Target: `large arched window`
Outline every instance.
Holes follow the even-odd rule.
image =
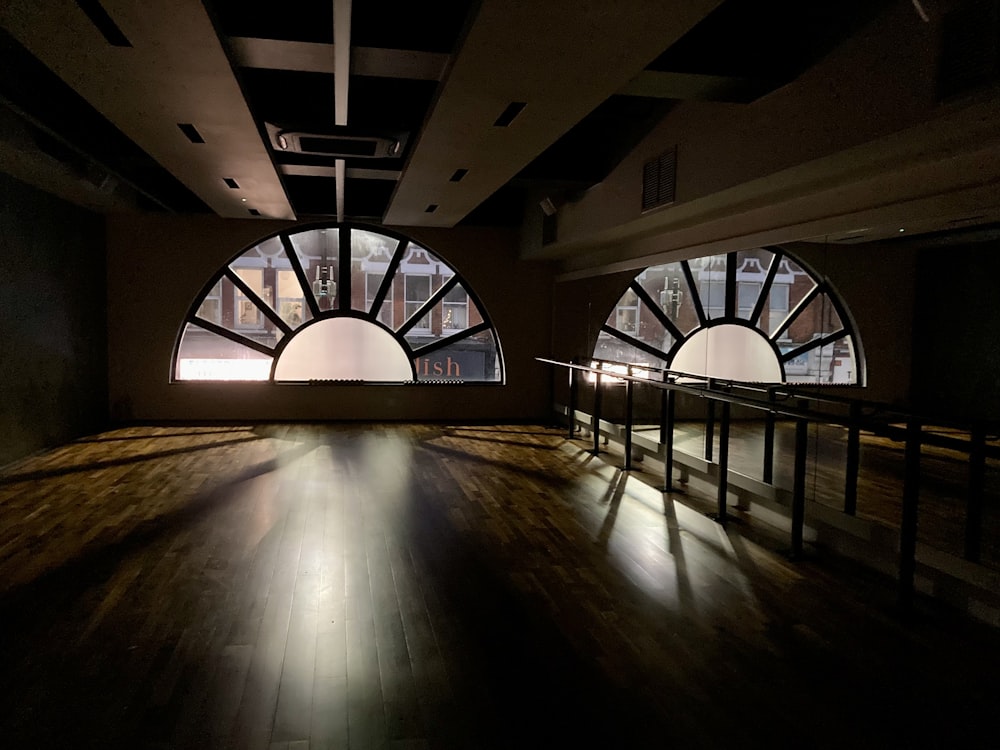
[[[831,384],[864,384],[863,352],[847,310],[830,285],[780,248],[758,248],[649,267],[635,277],[602,327],[594,351],[594,358],[670,369],[697,376],[748,382]]]
[[[334,382],[392,383],[405,382],[503,382],[503,365],[498,339],[481,303],[453,268],[434,253],[400,235],[363,225],[333,224],[289,230],[267,237],[239,255],[217,273],[194,302],[179,333],[172,364],[172,380],[250,380],[299,383]]]

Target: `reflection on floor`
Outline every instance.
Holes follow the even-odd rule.
[[[7,747],[252,748],[474,748],[802,746],[811,747],[994,747],[992,709],[999,697],[1000,635],[923,604],[909,621],[894,616],[892,583],[826,559],[789,563],[776,543],[734,523],[722,529],[680,495],[666,495],[546,426],[282,425],[191,428],[174,426],[123,429],[88,438],[27,460],[0,475],[0,735]]]

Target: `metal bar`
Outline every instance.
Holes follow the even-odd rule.
[[[970,561],[979,562],[980,555],[985,478],[985,430],[981,424],[977,423],[973,427],[971,434],[971,443],[969,459],[969,481],[966,517],[965,556]]]
[[[717,490],[717,502],[718,510],[717,521],[724,525],[727,519],[728,468],[729,448],[729,437],[731,410],[731,404],[723,402],[720,426],[720,437]]]
[[[769,410],[779,415],[793,419],[804,418],[817,422],[848,427],[851,421],[847,414],[782,406],[774,401],[767,402],[760,399],[718,391],[708,392],[705,387],[680,384],[674,381],[663,383],[642,378],[642,382],[657,388],[663,388],[718,401],[725,401],[755,409]],[[904,437],[905,429],[900,429],[898,438],[889,421],[902,422],[918,414],[901,410],[898,406],[872,401],[859,401],[862,405],[880,413],[861,418],[861,428],[898,440]],[[850,405],[857,400],[846,398],[837,398],[831,395],[817,396],[813,391],[803,392],[793,387],[786,386],[776,391],[778,395],[789,398],[807,398],[812,402]],[[927,444],[961,450],[967,446],[963,441],[951,440],[933,433],[927,433],[922,441]],[[938,426],[968,429],[968,422],[944,417],[933,417],[933,423]],[[738,381],[721,381],[730,387],[753,393],[763,392],[765,388]],[[598,372],[595,368],[558,361],[536,356],[536,361],[567,367],[573,367],[581,371]],[[647,369],[660,371],[675,377],[694,377],[687,373],[651,367]],[[1000,448],[987,444],[986,457],[1000,458]],[[1000,422],[989,422],[988,432],[1000,431]],[[624,380],[625,374],[615,376]],[[613,364],[612,360],[598,360],[607,362]]]
[[[846,454],[844,501],[844,512],[852,516],[856,514],[858,481],[860,466],[860,404],[856,403],[851,405],[850,410],[851,421],[848,427]]]
[[[568,439],[572,440],[575,436],[575,414],[577,409],[578,389],[576,370],[572,368],[568,369],[569,377],[569,412]]]
[[[594,413],[592,419],[592,428],[594,445],[593,450],[594,455],[600,454],[600,427],[602,392],[601,386],[602,382],[602,374],[598,372],[595,379],[594,408]]]
[[[803,539],[806,475],[806,469],[808,445],[808,421],[800,418],[796,422],[793,491],[791,529],[791,551],[790,555],[792,559],[800,559],[803,549]]]
[[[715,417],[715,401],[710,399],[707,402],[707,411],[705,429],[704,457],[706,461],[712,462],[713,458]],[[709,387],[712,387],[711,380]]]
[[[917,534],[922,425],[919,420],[912,419],[907,423],[906,438],[902,517],[900,527],[900,543],[898,603],[901,610],[906,614],[911,609],[914,591],[916,539]]]
[[[624,458],[624,470],[628,471],[632,469],[632,442],[634,387],[634,381],[630,379],[626,383],[626,408]],[[628,369],[628,375],[632,374],[631,365]]]
[[[664,470],[664,491],[673,491],[673,486],[672,482],[673,474],[673,449],[674,439],[675,405],[676,392],[672,390],[666,392],[667,394],[666,411],[664,423],[665,428],[661,434],[664,434],[665,440],[663,440],[665,461]]]
[[[767,412],[765,416],[763,443],[763,482],[773,485],[774,445],[776,417],[773,412]]]

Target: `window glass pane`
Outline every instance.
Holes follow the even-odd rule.
[[[828,296],[824,293],[818,295],[802,310],[795,317],[780,339],[782,343],[787,342],[795,346],[799,346],[803,344],[841,330],[843,326],[841,320]]]
[[[375,312],[371,308],[373,302],[376,296],[385,273],[369,273],[365,275],[365,309],[371,312]],[[390,328],[393,328],[394,316],[393,284],[389,284],[386,295],[378,312],[377,319]]]
[[[175,379],[180,380],[267,380],[270,376],[272,358],[192,324],[187,324],[182,335],[176,362]]]
[[[639,314],[639,302],[636,293],[629,288],[621,297],[607,320],[607,325],[629,335],[636,335],[637,331]]]
[[[769,268],[775,257],[774,252],[761,248],[738,251],[736,263],[737,301],[737,316],[748,321],[758,300],[763,283],[766,279]]]
[[[725,304],[727,256],[723,254],[688,261],[694,277],[698,286],[698,292],[706,318],[710,319],[719,318],[725,316]]]
[[[282,332],[264,314],[260,307],[252,300],[227,277],[223,277],[219,283],[220,295],[221,320],[211,320],[219,325],[244,337],[273,348],[282,337]]]
[[[847,336],[821,347],[816,347],[785,362],[786,381],[792,383],[841,384],[855,383],[857,374],[854,347]],[[789,351],[796,347],[789,345],[781,345],[782,352]]]
[[[278,270],[276,275],[277,289],[277,311],[282,319],[287,324],[294,329],[312,317],[299,281],[293,270]]]
[[[209,291],[204,298],[196,314],[199,317],[210,322],[222,325],[222,282],[218,281]]]
[[[767,304],[760,320],[762,328],[766,325],[766,331],[769,335],[773,335],[785,320],[789,311],[793,309],[812,291],[816,284],[812,277],[794,261],[786,257],[782,257],[772,287]],[[780,340],[785,341],[785,335]]]
[[[327,229],[314,229],[290,235],[292,246],[310,284],[310,289],[304,291],[315,299],[321,311],[334,309],[337,305],[336,291],[338,287],[337,280],[339,257],[339,230],[334,227]]]
[[[390,332],[368,321],[350,317],[329,317],[302,330],[283,350],[275,367],[275,380],[303,382],[326,380],[345,380],[375,382],[403,382],[413,378],[408,354]]]
[[[675,340],[652,311],[643,303],[639,299],[635,293],[629,290],[621,299],[609,318],[608,325],[615,329],[640,340],[660,350],[666,356]],[[629,305],[624,303],[633,302]]]
[[[593,356],[598,359],[624,363],[660,367],[666,367],[666,360],[652,355],[605,332],[600,332]]]
[[[657,303],[667,316],[685,334],[697,327],[698,321],[691,295],[681,263],[676,262],[647,268],[637,279],[649,296]]]
[[[484,331],[422,356],[414,359],[418,380],[459,380],[467,382],[499,382],[501,378],[501,369],[495,340],[491,331]]]
[[[449,266],[428,250],[413,243],[409,242],[395,277],[402,280],[402,289],[404,296],[403,319],[397,321],[397,325],[401,325],[455,273]],[[432,329],[432,321],[429,315],[418,321],[416,328],[426,333]]]
[[[406,320],[413,316],[431,296],[430,292],[432,280],[430,276],[410,274],[404,278],[404,288],[405,296],[404,315]],[[409,331],[430,331],[432,323],[431,316],[427,313]]]
[[[738,317],[749,320],[760,293],[760,284],[755,282],[737,281],[737,293]]]
[[[367,231],[352,228],[350,235],[352,248],[352,307],[372,313],[371,305],[399,243],[397,239]],[[389,327],[393,327],[393,291],[391,286],[377,317],[380,321]]]
[[[446,335],[451,332],[465,329],[469,327],[469,297],[462,285],[458,284],[445,296],[441,306],[442,324],[442,333]]]

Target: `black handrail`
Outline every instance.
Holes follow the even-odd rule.
[[[596,375],[594,412],[592,422],[595,455],[599,451],[602,380],[608,378],[627,383],[624,470],[631,469],[631,435],[633,424],[633,391],[636,384],[663,391],[659,444],[667,451],[664,466],[664,492],[672,491],[674,394],[683,393],[723,403],[720,431],[716,519],[724,525],[727,517],[726,499],[728,487],[728,440],[732,404],[758,410],[766,413],[764,483],[772,484],[773,438],[774,417],[781,416],[796,422],[795,465],[791,514],[791,557],[801,557],[804,527],[806,439],[808,422],[818,422],[846,427],[849,434],[844,513],[854,515],[856,511],[859,430],[890,436],[905,443],[905,480],[903,492],[903,515],[900,522],[899,591],[898,600],[901,610],[908,611],[913,599],[921,447],[925,444],[965,450],[969,453],[970,483],[966,521],[965,559],[978,563],[980,554],[984,459],[1000,457],[1000,447],[986,444],[986,434],[996,434],[996,423],[950,420],[948,427],[969,430],[969,441],[943,437],[925,429],[925,417],[894,406],[828,395],[818,395],[801,389],[711,378],[642,364],[644,373],[661,373],[661,381],[632,374],[636,364],[591,358],[592,366],[539,357],[537,361],[569,369],[573,407],[569,414],[571,436],[575,419],[576,388],[574,372],[588,372]],[[846,414],[812,407],[810,402],[829,403],[848,407]],[[706,441],[706,460],[712,462],[710,435]],[[710,419],[714,424],[714,409],[709,409]]]

